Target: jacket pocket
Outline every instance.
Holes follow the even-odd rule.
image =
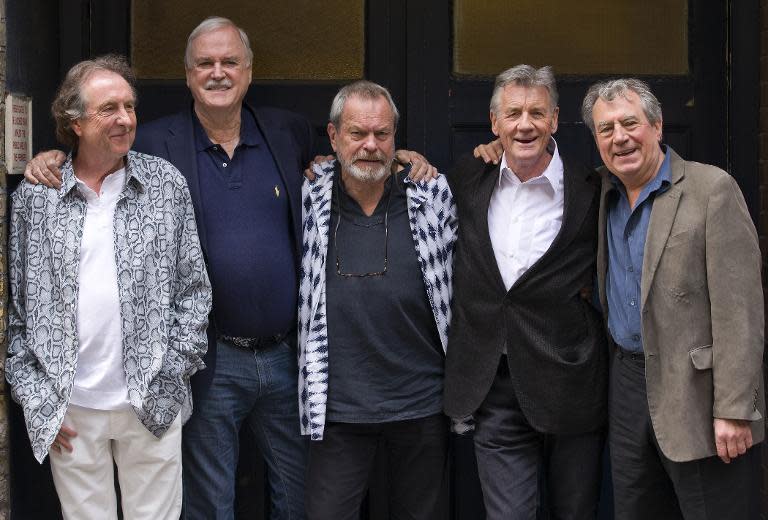
[[[678,245],[683,244],[692,240],[695,238],[694,230],[688,229],[683,230],[670,235],[665,245],[665,248],[672,248]]]
[[[712,345],[706,345],[691,349],[689,352],[690,357],[693,364],[696,369],[701,370],[711,369],[713,364],[713,358]]]

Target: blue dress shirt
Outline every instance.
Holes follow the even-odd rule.
[[[655,196],[667,190],[671,183],[670,156],[669,151],[665,149],[665,158],[658,173],[642,190],[636,202],[635,207],[631,209],[624,187],[616,176],[610,175],[615,188],[608,200],[607,236],[608,240],[608,270],[606,280],[606,291],[608,306],[608,324],[610,332],[615,342],[624,349],[639,352],[643,350],[641,328],[641,311],[640,307],[641,279],[645,243]]]

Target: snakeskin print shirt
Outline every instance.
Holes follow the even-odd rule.
[[[205,366],[201,358],[207,349],[206,326],[211,303],[211,290],[198,237],[193,209],[186,182],[178,170],[163,159],[130,151],[126,159],[126,181],[114,214],[114,244],[120,307],[124,367],[130,404],[145,427],[160,438],[181,411],[185,420],[191,412],[190,376]],[[9,247],[10,300],[6,375],[14,398],[22,407],[35,458],[42,462],[60,428],[68,405],[78,361],[77,307],[78,295],[78,270],[86,202],[78,190],[70,157],[62,167],[62,186],[59,190],[23,183],[13,195]]]

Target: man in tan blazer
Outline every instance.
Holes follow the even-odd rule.
[[[762,366],[764,320],[758,239],[742,195],[734,179],[716,167],[682,160],[670,147],[661,145],[662,117],[660,105],[646,83],[630,78],[593,84],[583,101],[582,116],[593,134],[604,164],[599,223],[598,268],[599,294],[614,347],[610,378],[609,435],[617,519],[679,518],[694,519],[755,518],[754,499],[759,481],[759,447],[752,447],[764,439],[764,396]]]

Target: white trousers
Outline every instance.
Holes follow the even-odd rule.
[[[157,438],[142,425],[131,408],[113,411],[104,411],[69,405],[63,424],[72,428],[78,433],[71,441],[73,452],[49,450],[49,455],[53,477],[65,520],[117,520],[117,505],[114,481],[113,460],[117,467],[124,520],[179,520],[182,501],[181,420],[180,415],[161,439]]]

